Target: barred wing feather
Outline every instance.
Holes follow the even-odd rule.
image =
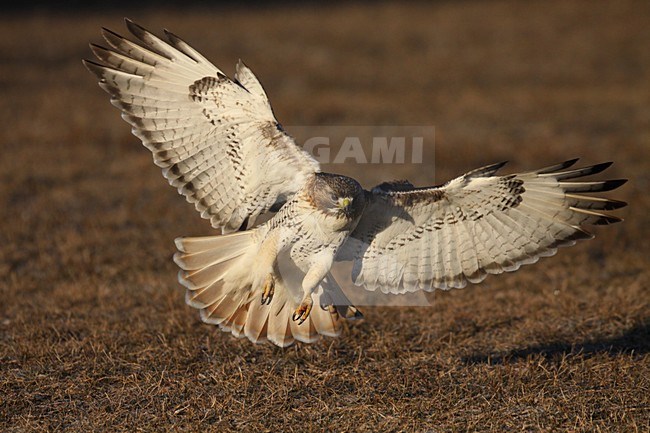
[[[282,203],[303,185],[306,177],[319,170],[318,163],[300,148],[281,128],[275,118],[263,88],[253,73],[240,61],[233,81],[195,50],[175,35],[165,31],[168,42],[161,39],[127,19],[127,27],[139,43],[133,42],[104,28],[103,35],[110,48],[91,45],[93,52],[102,64],[84,60],[88,69],[99,77],[101,87],[111,95],[111,102],[122,111],[122,117],[133,126],[132,131],[153,154],[154,162],[163,169],[163,176],[216,228],[229,232],[252,227],[257,217]]]
[[[573,245],[577,240],[593,238],[584,226],[619,222],[620,218],[601,212],[622,207],[626,203],[581,193],[608,191],[622,185],[626,180],[580,182],[573,179],[603,171],[612,163],[605,163],[578,169],[568,169],[578,160],[573,160],[532,172],[502,176],[494,175],[503,163],[481,168],[455,179],[440,187],[416,188],[407,183],[386,183],[378,186],[368,193],[369,203],[358,225],[345,246],[340,258],[353,260],[353,281],[367,289],[393,293],[464,287],[469,282],[478,283],[488,275],[517,270],[523,264],[535,263],[540,257],[554,255],[558,247]]]

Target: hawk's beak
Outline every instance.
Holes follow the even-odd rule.
[[[352,201],[348,198],[344,198],[341,203],[341,207],[344,208],[350,207],[349,206]]]

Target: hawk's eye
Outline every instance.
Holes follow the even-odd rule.
[[[336,194],[332,193],[330,197],[332,201],[337,202],[338,200],[338,198]]]

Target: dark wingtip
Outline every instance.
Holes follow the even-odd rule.
[[[494,175],[494,174],[509,162],[508,160],[493,164],[492,164],[475,169],[469,172],[464,175],[466,179],[470,179],[478,177],[485,177]]]
[[[126,39],[123,36],[105,27],[102,27],[102,36],[106,42],[108,42],[112,47],[118,41]]]
[[[590,167],[590,169],[586,175],[596,174],[601,172],[605,170],[610,167],[613,163],[613,161],[607,161],[609,162],[605,162],[597,164],[596,164]]]
[[[140,39],[142,39],[144,35],[148,34],[149,32],[143,27],[138,24],[132,20],[128,18],[125,18],[125,23],[128,29],[132,34]]]
[[[607,225],[616,223],[624,221],[622,220],[624,219],[615,216],[607,215],[602,215],[598,220],[593,223],[595,225]]]
[[[579,158],[574,158],[565,161],[561,163],[546,167],[543,168],[536,171],[537,174],[547,174],[556,172],[567,168],[572,166],[579,161]]]
[[[166,28],[165,29],[164,27],[163,32],[166,36],[171,42],[184,42],[182,39]]]
[[[628,179],[615,179],[613,180],[608,180],[604,181],[603,188],[601,191],[610,191],[615,189],[618,188],[626,183],[627,183]]]
[[[102,33],[107,33],[111,35],[121,37],[120,35],[108,28],[104,27],[102,27]]]
[[[110,50],[105,47],[99,45],[94,43],[90,43],[89,45],[91,50],[96,57],[96,58],[101,60],[105,60],[107,56],[110,52]]]
[[[605,205],[606,206],[602,209],[605,210],[614,210],[622,208],[628,205],[628,203],[624,201],[609,199]]]
[[[594,167],[603,167],[603,170],[611,166],[614,162],[612,161],[608,161],[594,165]]]
[[[576,164],[580,159],[581,158],[573,158],[568,160],[567,160],[557,165],[557,169],[553,171],[558,171],[572,166]]]
[[[91,60],[86,59],[82,59],[82,63],[91,73],[95,74],[98,78],[102,79],[103,77],[105,66],[102,65]]]

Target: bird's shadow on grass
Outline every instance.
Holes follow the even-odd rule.
[[[464,357],[463,362],[469,365],[478,364],[484,364],[497,365],[537,356],[541,356],[549,360],[567,356],[578,356],[589,357],[601,354],[607,354],[614,356],[621,354],[631,354],[642,355],[650,352],[650,318],[647,318],[640,324],[629,329],[617,337],[588,340],[583,342],[573,343],[562,341],[527,347],[499,353],[477,354]]]

